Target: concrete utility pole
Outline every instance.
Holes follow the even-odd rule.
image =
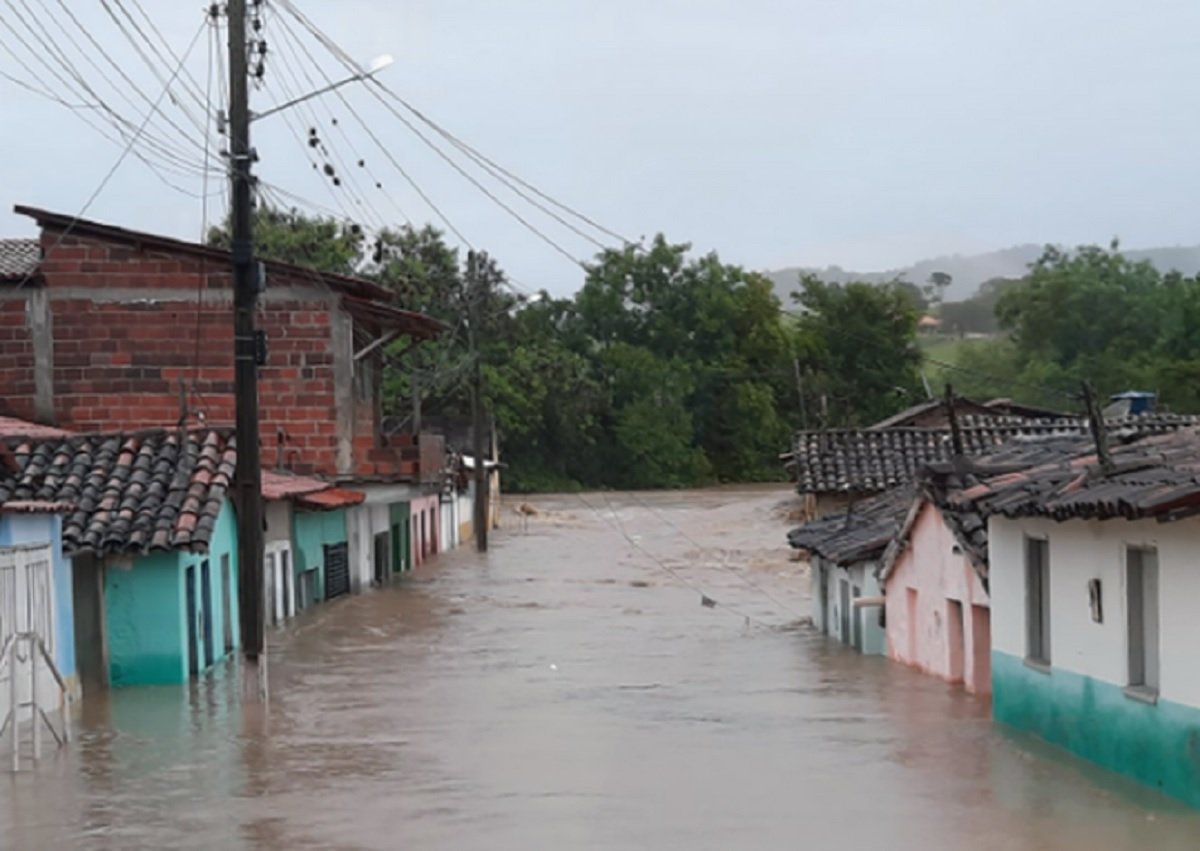
[[[229,0],[227,5],[229,37],[230,95],[230,120],[232,267],[234,294],[234,338],[237,456],[235,498],[238,528],[238,598],[243,656],[242,675],[242,703],[265,703],[268,695],[265,637],[263,562],[263,526],[257,382],[259,349],[255,325],[255,310],[259,287],[253,255],[252,162],[254,154],[250,144],[250,123],[246,23],[246,0]]]
[[[488,548],[488,488],[484,454],[484,427],[481,361],[478,345],[479,304],[482,296],[483,281],[478,269],[479,257],[474,251],[469,251],[466,275],[469,314],[468,323],[469,347],[472,364],[472,384],[471,397],[475,492],[473,524],[478,552],[486,552]]]

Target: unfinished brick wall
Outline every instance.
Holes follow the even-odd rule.
[[[34,353],[31,332],[28,326],[26,302],[13,284],[12,293],[0,292],[0,413],[26,420],[35,420],[34,391]]]
[[[179,421],[181,386],[192,414],[203,412],[209,425],[234,424],[232,310],[230,276],[225,263],[153,249],[140,249],[91,238],[44,231],[42,272],[50,297],[54,343],[53,374],[55,424],[84,432],[172,425]],[[337,473],[337,401],[331,328],[338,301],[326,288],[311,281],[273,278],[260,302],[258,324],[269,335],[269,364],[260,370],[259,394],[264,467],[275,467],[278,460],[297,473]],[[3,395],[15,415],[25,415],[22,392],[33,397],[33,349],[8,329],[14,302],[0,301],[0,378],[7,379]],[[401,472],[399,451],[378,454],[378,426],[373,404],[355,405],[353,445],[355,470],[365,475],[393,476]],[[18,301],[17,317],[24,323],[23,302]]]

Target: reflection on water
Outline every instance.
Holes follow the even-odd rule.
[[[78,743],[21,776],[0,775],[0,847],[23,849],[526,849],[887,848],[891,851],[969,847],[976,851],[1189,849],[1200,847],[1200,817],[1155,794],[992,726],[985,702],[881,659],[861,657],[804,630],[761,628],[756,622],[785,627],[807,611],[805,578],[783,549],[779,489],[538,500],[542,514],[497,536],[488,557],[456,552],[397,587],[317,608],[272,637],[272,703],[265,715],[243,715],[234,698],[236,678],[227,671],[190,688],[120,690],[83,706]],[[700,606],[696,588],[752,618]],[[663,564],[628,544],[622,530]]]

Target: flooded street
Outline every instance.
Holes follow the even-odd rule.
[[[1149,791],[992,726],[987,703],[884,659],[861,657],[795,624],[808,613],[807,576],[785,551],[785,488],[534,499],[527,530],[511,506],[486,558],[466,549],[446,555],[394,587],[316,608],[271,637],[272,702],[265,717],[245,717],[232,697],[234,676],[217,677],[191,688],[129,689],[85,704],[78,741],[31,772],[0,776],[0,847],[22,849],[726,849],[845,848],[1100,851],[1140,848],[1192,850],[1200,846],[1200,816]]]

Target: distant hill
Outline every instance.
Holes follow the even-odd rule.
[[[992,278],[1016,278],[1025,275],[1029,265],[1037,260],[1043,252],[1043,245],[1027,244],[988,253],[970,256],[952,255],[922,260],[907,267],[877,272],[853,272],[834,265],[823,269],[796,267],[766,273],[775,285],[776,293],[785,304],[790,302],[789,294],[796,288],[798,277],[803,273],[811,273],[826,281],[841,283],[856,281],[883,283],[897,278],[923,285],[934,271],[945,272],[952,276],[953,283],[947,294],[947,300],[961,300],[972,296],[980,284]],[[1162,271],[1176,270],[1187,275],[1200,273],[1200,246],[1178,246],[1137,250],[1122,250],[1123,255],[1133,260],[1148,260]]]

